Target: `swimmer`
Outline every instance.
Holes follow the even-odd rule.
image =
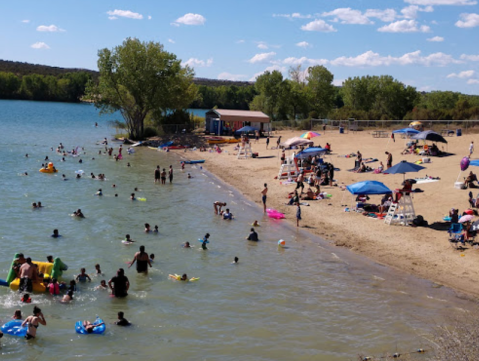
[[[68,290],[74,292],[77,290],[76,286],[76,282],[75,280],[71,280],[70,283]]]
[[[118,194],[113,195],[116,197],[118,197]]]
[[[65,158],[63,156],[61,160],[61,161],[65,162]]]
[[[81,218],[85,218],[84,214],[82,213],[81,209],[76,210],[78,211],[73,212],[73,216]]]
[[[37,203],[35,202],[33,203],[32,204],[32,208],[35,208],[33,209],[38,208]]]
[[[116,184],[114,184],[113,183],[112,188],[116,188]]]
[[[54,263],[54,260],[52,255],[49,255],[45,258],[47,258],[47,262],[50,263]]]
[[[29,154],[28,156],[28,153],[24,156],[28,158]]]
[[[53,278],[51,283],[48,286],[49,293],[52,295],[59,295],[60,293],[60,287],[58,283],[56,278]]]
[[[100,264],[95,264],[96,274],[98,275],[102,275],[101,269],[100,268]]]
[[[143,245],[139,247],[139,252],[136,252],[133,259],[130,264],[128,268],[130,268],[136,261],[136,268],[138,273],[148,273],[148,266],[152,267],[149,256],[148,255],[145,251],[145,245],[144,247]]]
[[[187,274],[183,274],[178,280],[178,277],[175,275],[170,274],[169,277],[175,280],[182,281],[188,281],[188,279]]]
[[[22,296],[21,301],[23,303],[31,303],[31,299],[29,294],[27,293],[26,293]]]
[[[65,294],[60,302],[63,303],[68,303],[72,301],[73,299],[73,292],[74,291],[70,290],[66,293],[68,294]]]
[[[76,179],[80,179],[81,177],[81,175],[80,174],[76,174]]]
[[[144,232],[146,233],[150,233],[151,232],[151,228],[149,224],[147,223],[144,224],[145,228]]]
[[[155,225],[154,227],[154,231],[152,232],[156,233],[159,233],[158,225]]]
[[[17,309],[16,311],[15,309],[14,315],[12,317],[13,320],[22,320],[23,317],[22,316],[21,310]]]
[[[233,218],[233,214],[231,213],[230,212],[228,208],[227,208],[225,212],[222,214],[223,218],[223,220],[232,220]]]
[[[124,312],[120,311],[119,313],[118,311],[118,321],[115,322],[115,325],[120,326],[129,326],[132,324],[129,321],[124,318]]]
[[[49,159],[47,155],[44,160],[45,161],[49,161]]]
[[[127,167],[131,167],[130,163],[128,161],[127,166]]]
[[[84,322],[83,320],[83,327],[86,331],[88,333],[93,333],[94,329],[100,326],[104,325],[104,322],[93,325],[90,321],[85,320]]]
[[[232,264],[237,264],[239,260],[238,257],[234,257],[234,262],[233,260]]]
[[[137,187],[135,187],[134,190],[136,192],[138,192],[139,191]]]
[[[28,173],[26,172],[23,173],[24,176],[28,176]]]
[[[82,159],[81,160],[80,158],[79,163],[82,163]]]
[[[36,335],[36,331],[40,323],[41,324],[45,326],[47,325],[46,321],[41,311],[41,309],[36,306],[35,306],[33,310],[33,315],[27,317],[22,324],[21,327],[28,325],[27,335],[26,333],[25,337],[27,340],[34,339]]]
[[[214,206],[215,214],[219,214],[221,211],[223,206],[224,207],[228,204],[224,202],[215,201],[217,202],[214,202]]]
[[[94,194],[97,196],[102,196],[103,195],[102,190],[103,189],[98,189],[98,191]]]
[[[153,253],[151,254],[150,255],[150,261],[151,263],[154,262],[155,256]]]
[[[188,173],[187,176],[188,179],[191,179],[192,177],[190,173]]]
[[[91,173],[90,175],[92,179],[96,179],[95,175],[93,174],[95,173]]]
[[[86,282],[88,280],[90,283],[91,281],[90,275],[86,274],[86,270],[85,268],[81,268],[81,273],[77,275],[76,280],[80,282]]]
[[[246,239],[250,241],[254,241],[257,242],[258,240],[258,235],[254,228],[251,228],[250,230],[251,232],[247,238]]]
[[[207,250],[208,249],[206,245],[209,241],[208,239],[210,236],[209,232],[208,234],[207,232],[202,242],[202,248],[203,250]]]
[[[62,179],[63,181],[67,181],[69,179],[67,179],[65,174],[62,174]]]
[[[43,207],[41,203],[42,202],[38,202],[38,203],[37,207],[40,208],[42,208]]]
[[[191,243],[187,242],[182,246],[185,248],[191,248],[190,244]]]
[[[135,193],[131,193],[130,200],[135,201],[136,200],[135,195]]]
[[[53,238],[58,238],[62,236],[60,235],[58,229],[54,229],[53,232],[54,233],[50,236]]]
[[[254,227],[259,227],[260,226],[257,220],[255,220],[252,225]]]
[[[126,234],[124,242],[129,243],[134,243],[135,241],[131,239],[130,235],[128,234]]]
[[[99,285],[94,289],[97,290],[107,290],[108,288],[108,287],[105,280],[101,280],[100,285]]]

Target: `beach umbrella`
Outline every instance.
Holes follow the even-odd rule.
[[[418,121],[414,121],[409,124],[410,129],[411,128],[418,129],[418,128],[422,130],[423,129],[423,125],[422,122]]]
[[[294,137],[287,140],[280,145],[284,146],[285,148],[289,148],[295,146],[305,146],[311,144],[313,144],[313,141],[306,139],[298,137]]]
[[[237,130],[236,131],[235,133],[249,132],[253,132],[257,130],[259,130],[251,126],[245,126]]]
[[[390,194],[393,192],[381,182],[377,181],[363,181],[353,184],[347,186],[348,191],[354,195],[373,195]]]
[[[312,131],[309,131],[305,133],[300,136],[301,138],[310,139],[314,137],[320,136],[320,134]]]
[[[313,147],[305,149],[294,156],[296,157],[294,158],[300,159],[304,159],[309,157],[309,156],[313,157],[317,155],[322,155],[327,153],[327,149],[323,148]]]
[[[401,134],[409,134],[407,135],[413,134],[417,134],[421,132],[417,130],[412,128],[404,128],[402,129],[392,131],[392,133]]]
[[[419,133],[412,136],[411,139],[424,140],[430,140],[428,141],[447,143],[447,140],[442,136],[440,134],[435,132],[431,130],[427,130],[429,131],[424,131]]]
[[[406,173],[417,172],[426,168],[419,165],[412,163],[408,162],[404,160],[399,163],[384,171],[383,173],[388,174],[403,174],[405,180],[405,175]]]
[[[466,215],[462,216],[459,220],[459,223],[471,222],[470,221],[475,217],[472,215]]]
[[[461,172],[462,171],[466,171],[470,164],[470,160],[469,157],[465,156],[467,157],[463,157],[460,163]]]

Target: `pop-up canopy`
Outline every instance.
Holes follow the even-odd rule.
[[[313,157],[317,155],[322,155],[327,153],[327,149],[323,148],[313,147],[305,149],[294,156],[296,157],[294,158],[300,159],[304,159],[309,157],[309,156]]]
[[[347,186],[348,191],[354,195],[373,195],[390,194],[393,192],[381,182],[377,181],[363,181],[353,184]]]

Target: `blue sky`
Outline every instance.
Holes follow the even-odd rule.
[[[139,0],[135,1],[85,0],[79,2],[63,1],[28,1],[16,0],[0,2],[0,59],[19,61],[65,67],[96,69],[97,50],[104,47],[111,48],[121,43],[127,37],[136,37],[145,41],[159,41],[185,63],[193,67],[198,77],[241,80],[251,80],[266,70],[280,69],[286,76],[290,67],[300,64],[306,69],[312,65],[323,64],[334,74],[336,85],[351,76],[388,74],[420,90],[450,90],[479,95],[479,6],[476,0],[246,0],[239,1],[215,0]]]

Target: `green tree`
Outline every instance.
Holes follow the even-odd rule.
[[[11,73],[0,72],[0,97],[5,99],[14,98],[17,96],[20,89],[21,81],[15,74]]]
[[[320,117],[326,117],[333,107],[335,95],[333,83],[334,77],[332,73],[324,66],[313,66],[308,69],[308,74],[306,78],[307,82],[307,90],[309,97],[311,108],[317,112]]]
[[[279,71],[275,70],[272,72],[267,71],[256,78],[255,88],[258,93],[258,95],[254,98],[250,107],[255,110],[260,110],[269,115],[271,119],[275,120],[282,92],[283,76]],[[261,96],[261,100],[255,101],[255,98]]]
[[[127,125],[129,136],[135,139],[142,139],[144,132],[144,121],[148,114],[154,114],[154,118],[158,119],[166,116],[169,112],[187,108],[197,97],[197,88],[192,82],[194,71],[187,66],[182,68],[181,63],[175,55],[164,50],[164,46],[156,42],[142,42],[137,39],[128,38],[120,45],[111,50],[106,48],[99,51],[98,67],[100,75],[98,84],[90,82],[86,90],[88,98],[95,101],[95,105],[103,113],[108,113],[120,111]]]

